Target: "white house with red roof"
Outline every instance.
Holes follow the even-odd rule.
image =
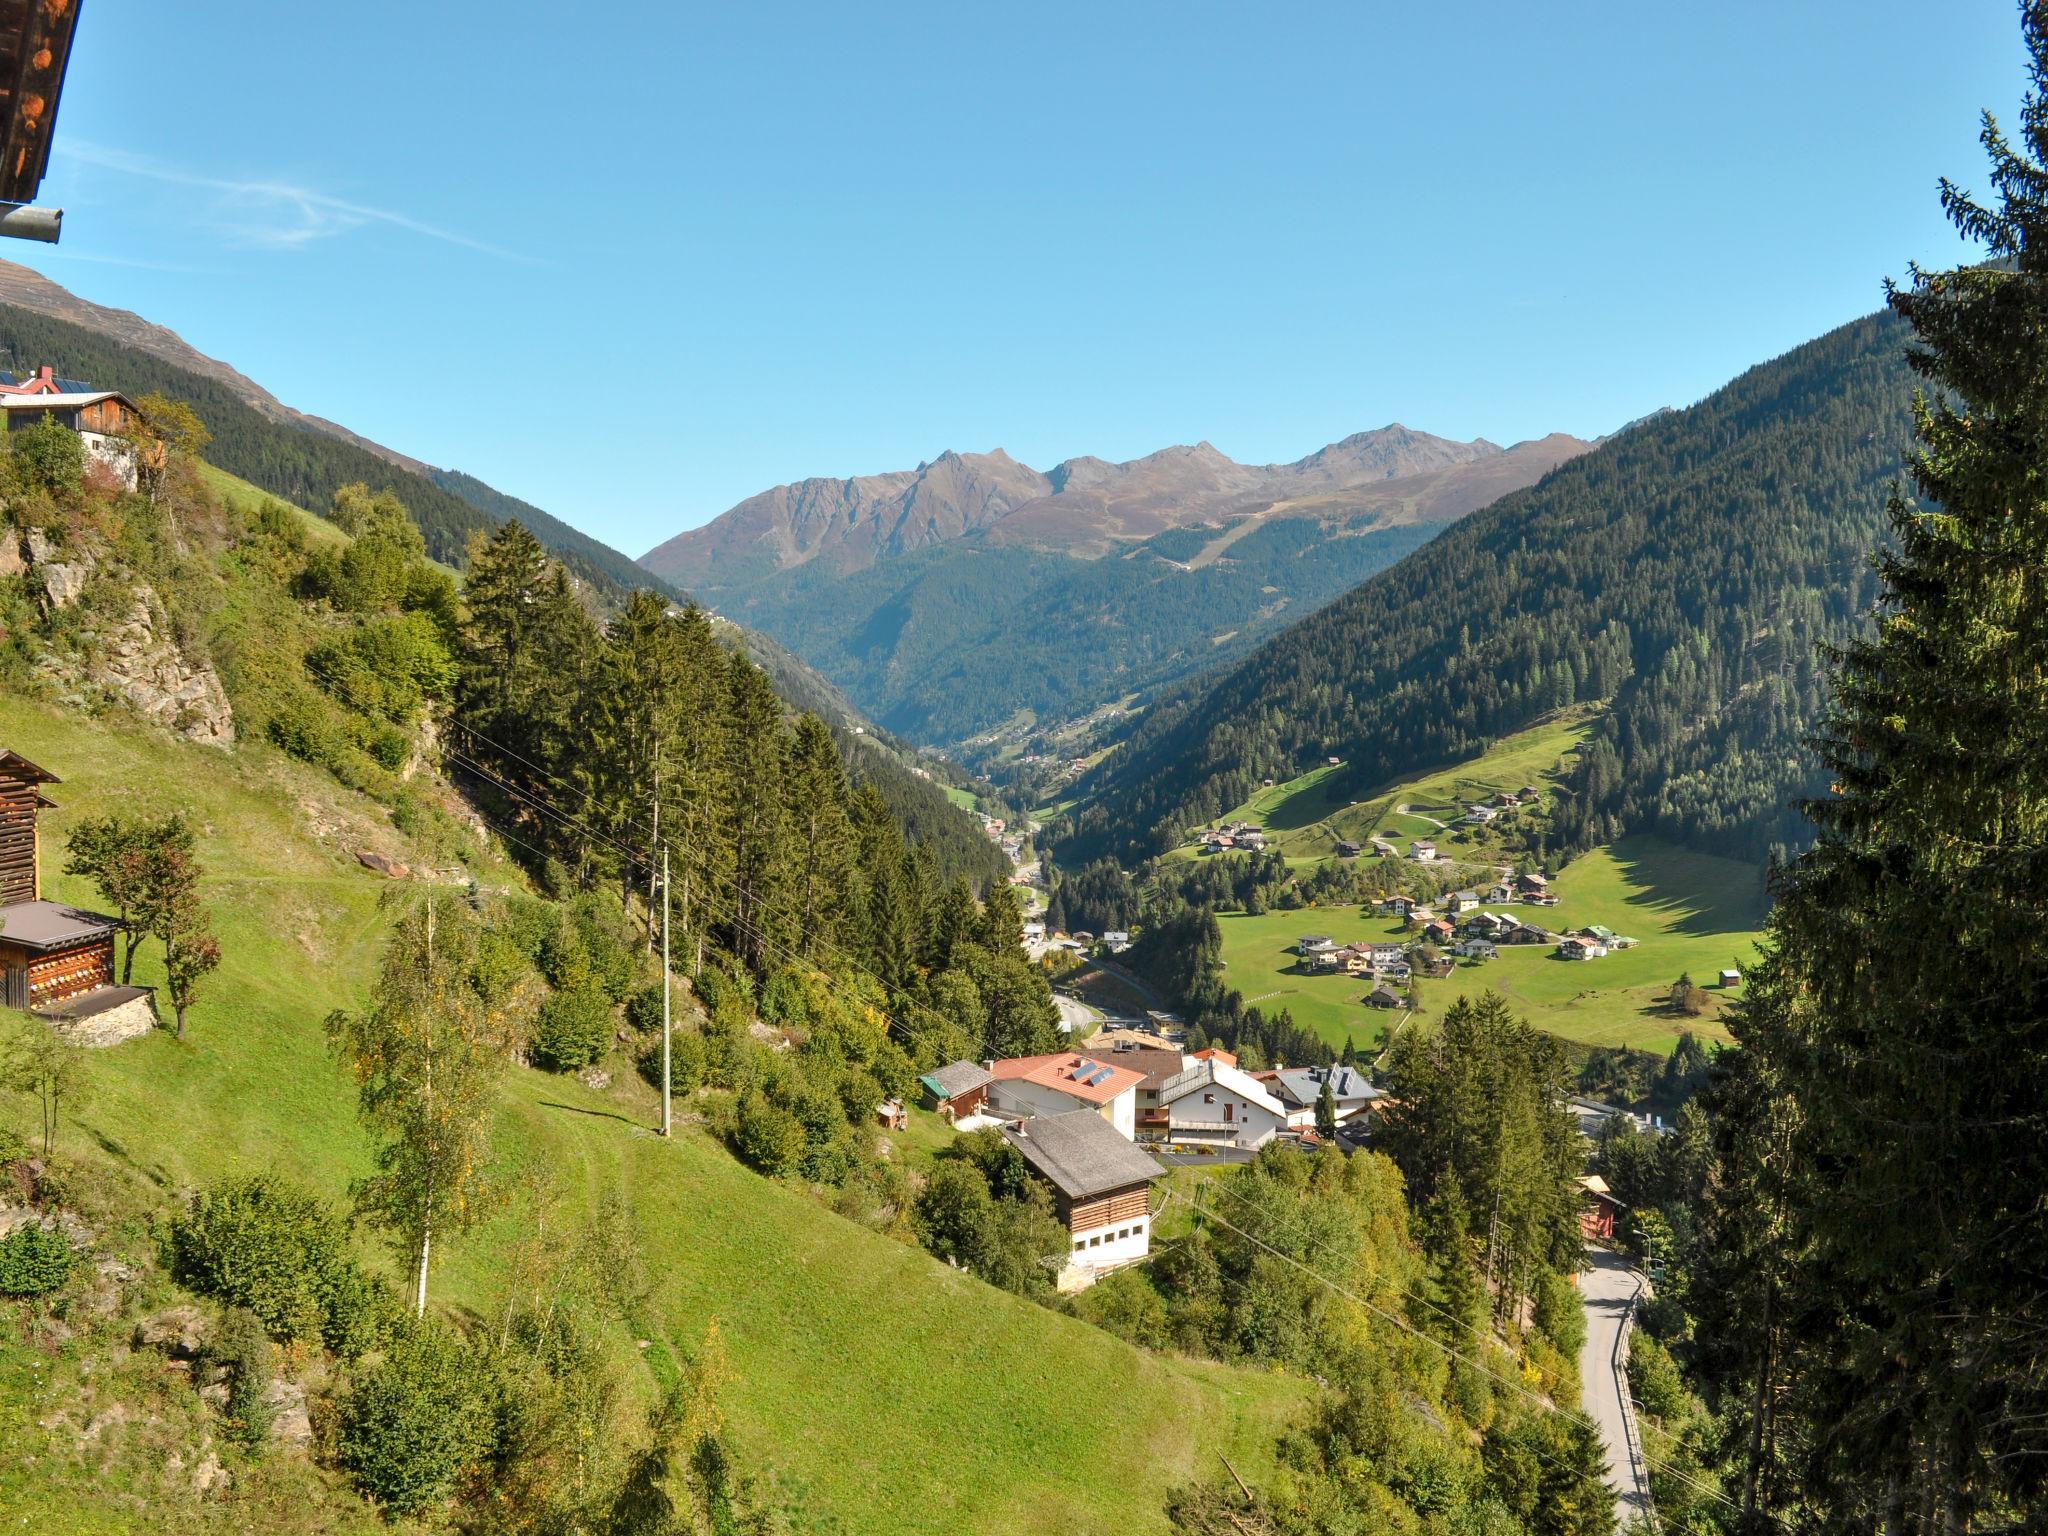
[[[1057,1115],[1084,1108],[1096,1112],[1126,1139],[1135,1139],[1137,1090],[1148,1074],[1100,1057],[1063,1051],[1049,1055],[999,1060],[986,1064],[993,1080],[989,1085],[988,1104],[993,1110],[1014,1116]]]

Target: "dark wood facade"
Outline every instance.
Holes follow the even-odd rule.
[[[99,920],[88,921],[75,941],[9,941],[6,910],[40,901],[39,813],[55,806],[41,792],[41,785],[59,782],[56,777],[13,752],[0,748],[0,1005],[20,1009],[37,1008],[69,1000],[115,983],[114,934]]]
[[[12,752],[0,750],[0,907],[39,899],[39,850],[37,820],[40,811],[52,805],[40,792],[40,785],[57,782],[53,776]]]
[[[30,1010],[67,1000],[115,983],[115,948],[112,934],[105,934],[68,948],[40,954],[11,945],[0,935],[0,1004]]]

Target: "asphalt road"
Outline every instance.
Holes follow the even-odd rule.
[[[1607,1482],[1617,1491],[1617,1515],[1622,1524],[1650,1510],[1649,1491],[1628,1454],[1623,1399],[1627,1384],[1616,1357],[1623,1327],[1641,1284],[1623,1256],[1601,1248],[1588,1249],[1592,1268],[1579,1276],[1586,1324],[1586,1339],[1581,1353],[1582,1403],[1601,1433],[1608,1455]]]

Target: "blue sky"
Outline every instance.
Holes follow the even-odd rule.
[[[906,467],[943,450],[1001,447],[1039,468],[1083,452],[1118,459],[1201,438],[1248,462],[1287,459],[1388,420],[1458,438],[1600,433],[1660,405],[1688,403],[1746,367],[1878,305],[1882,277],[1959,253],[1934,200],[1938,174],[1982,186],[1975,113],[2012,114],[2024,82],[2011,0],[1631,6],[1123,3],[983,5],[393,3],[164,5],[98,0],[84,8],[43,201],[67,208],[64,245],[5,249],[90,299],[138,310],[302,407],[435,463],[472,472],[634,553],[779,480]]]

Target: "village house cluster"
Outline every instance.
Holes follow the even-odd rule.
[[[1231,1052],[1211,1047],[1187,1053],[1162,1034],[1124,1028],[1099,1035],[1085,1048],[1039,1056],[947,1064],[921,1076],[924,1104],[963,1132],[996,1128],[1049,1187],[1072,1246],[1058,1282],[1064,1290],[1077,1290],[1149,1253],[1151,1219],[1146,1188],[1163,1172],[1145,1148],[1244,1154],[1280,1139],[1314,1145],[1318,1107],[1328,1081],[1340,1133],[1363,1134],[1362,1119],[1382,1095],[1356,1067],[1340,1066],[1244,1071]]]

